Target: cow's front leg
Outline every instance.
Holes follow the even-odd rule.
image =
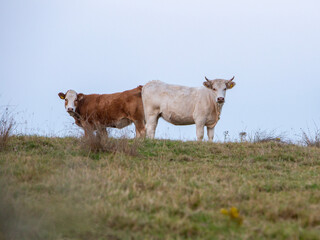
[[[97,135],[102,136],[108,137],[108,133],[105,127],[103,126],[99,126],[97,129]]]
[[[86,121],[81,121],[81,126],[82,126],[84,131],[85,137],[91,137],[92,135],[94,130],[92,126]]]
[[[86,138],[89,137],[90,131],[88,126],[87,126],[86,122],[81,122],[80,124],[82,127],[84,131],[84,135]]]
[[[148,118],[146,120],[146,125],[147,137],[153,139],[155,135],[155,131],[158,123],[158,115],[150,115],[152,116],[148,116]]]
[[[207,127],[207,129],[208,141],[211,142],[213,141],[214,133],[214,126],[213,128]]]
[[[200,123],[196,123],[196,131],[197,139],[198,141],[202,141],[204,134],[204,125]]]
[[[87,128],[83,128],[84,132],[84,134],[85,138],[89,137],[89,132]]]

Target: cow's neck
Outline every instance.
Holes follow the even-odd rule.
[[[70,114],[70,116],[71,116],[76,120],[80,120],[80,118],[81,118],[79,113],[76,111],[68,114]]]
[[[220,116],[223,105],[223,103],[216,103],[217,110],[219,114],[219,116]]]

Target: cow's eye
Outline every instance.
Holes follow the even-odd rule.
[[[224,91],[228,90],[226,89],[228,88],[224,88]]]
[[[215,91],[218,89],[214,88],[212,89]]]

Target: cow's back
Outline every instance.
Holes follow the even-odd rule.
[[[157,106],[163,106],[167,105],[173,101],[174,101],[178,104],[180,104],[180,100],[182,102],[189,101],[190,97],[191,96],[195,97],[197,90],[196,88],[187,87],[183,86],[167,84],[157,80],[153,80],[155,81],[151,81],[144,86],[142,90],[142,95],[143,101],[147,101]]]

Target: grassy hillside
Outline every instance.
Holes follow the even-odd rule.
[[[206,143],[170,141],[164,140],[152,141],[148,140],[138,143],[130,142],[137,151],[130,151],[130,155],[123,153],[91,153],[84,148],[79,139],[73,138],[60,138],[26,137],[11,137],[8,147],[0,152],[0,239],[187,239],[320,239],[320,148],[304,147],[271,142],[265,143]],[[229,209],[236,206],[241,216],[232,218],[220,213],[222,208]]]

